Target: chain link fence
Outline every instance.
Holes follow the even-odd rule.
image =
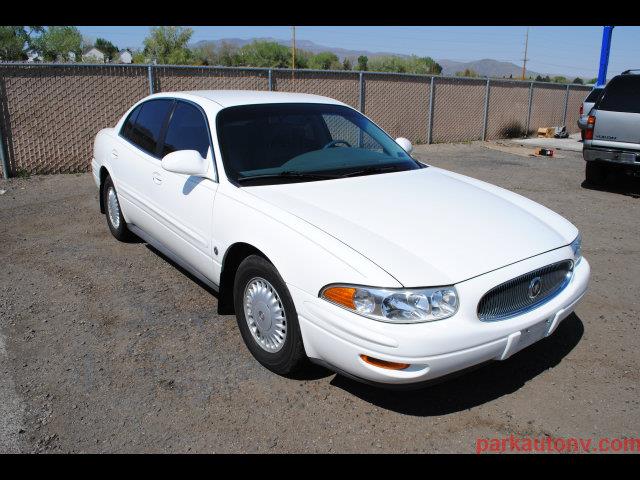
[[[496,81],[492,80],[489,85],[489,95],[486,134],[486,140],[523,137],[528,134],[528,128],[529,97],[532,85],[524,83],[509,81]]]
[[[536,131],[538,127],[565,125],[570,133],[576,132],[579,106],[591,87],[515,81],[386,73],[184,66],[26,64],[9,63],[0,65],[0,156],[3,176],[30,174],[80,172],[89,170],[94,137],[101,128],[112,126],[133,103],[153,92],[208,89],[238,89],[313,93],[337,99],[363,112],[394,137],[404,136],[415,143],[456,142],[516,137]]]

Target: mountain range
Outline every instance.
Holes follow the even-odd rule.
[[[442,75],[453,75],[457,72],[462,72],[467,68],[476,72],[481,76],[494,77],[508,77],[519,78],[522,71],[522,66],[509,62],[492,59],[484,59],[465,62],[446,59],[435,59],[442,67]],[[356,50],[325,46],[308,40],[296,40],[296,48],[315,53],[329,51],[335,54],[341,61],[346,57],[354,63],[358,56],[366,55],[369,59],[382,56],[388,56],[409,57],[409,55],[390,52],[375,52],[364,50]],[[202,47],[206,45],[220,46],[223,42],[239,48],[254,41],[269,41],[290,47],[291,39],[279,39],[268,37],[246,39],[236,38],[227,38],[216,40],[204,40],[194,43],[192,47]],[[535,77],[539,75],[547,75],[554,76],[555,74],[535,72],[527,69],[527,77]]]

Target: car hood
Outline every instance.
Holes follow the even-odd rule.
[[[322,181],[249,187],[243,190],[317,227],[366,257],[398,280],[402,285],[411,287],[453,284],[522,260],[569,244],[579,232],[570,222],[548,209],[519,195],[483,182],[434,167],[424,169]]]

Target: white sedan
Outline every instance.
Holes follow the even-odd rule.
[[[409,140],[393,139],[364,115],[339,101],[315,95],[246,91],[197,91],[154,94],[134,104],[114,127],[101,130],[95,140],[92,170],[110,231],[120,241],[135,233],[218,292],[219,313],[235,313],[240,331],[249,350],[260,363],[277,374],[289,374],[311,361],[360,380],[381,384],[406,384],[427,381],[491,360],[502,360],[552,333],[586,293],[591,267],[581,255],[581,239],[577,227],[556,213],[517,194],[483,182],[415,161]]]

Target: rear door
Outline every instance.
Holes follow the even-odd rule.
[[[160,150],[160,139],[168,120],[168,116],[173,106],[174,99],[152,99],[143,103],[135,109],[125,123],[120,134],[120,141],[117,149],[112,152],[112,163],[117,181],[116,186],[123,212],[128,223],[132,223],[156,238],[162,233],[159,206],[157,201],[162,185]]]
[[[626,74],[615,77],[608,83],[600,99],[596,103],[593,112],[596,118],[592,145],[596,146],[625,149],[640,150],[640,75]]]

